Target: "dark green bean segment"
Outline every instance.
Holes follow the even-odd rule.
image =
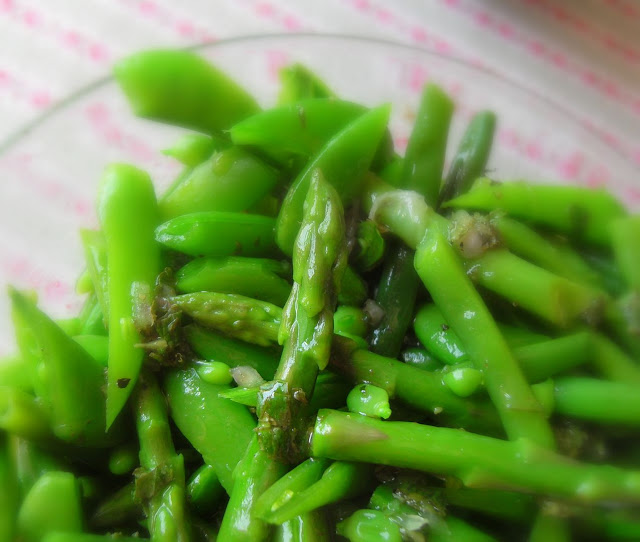
[[[179,270],[176,275],[176,286],[179,291],[186,293],[205,291],[237,294],[263,300],[282,307],[288,298],[291,288],[291,284],[277,273],[288,266],[274,260],[235,257],[229,257],[220,259],[207,258],[195,259]]]
[[[278,180],[278,173],[272,168],[240,147],[230,147],[214,153],[211,157],[199,164],[163,197],[159,205],[160,212],[164,220],[191,213],[213,211],[226,211],[231,212],[244,211],[250,208],[272,191]]]
[[[224,489],[220,483],[214,467],[207,465],[202,465],[191,477],[188,481],[187,488],[187,501],[206,517],[212,511],[224,493]]]
[[[272,256],[275,250],[274,235],[275,222],[273,218],[250,214],[217,211],[193,213],[174,218],[160,225],[156,231],[156,240],[168,248],[193,256],[209,256],[216,257],[239,256]]]
[[[459,144],[438,199],[437,207],[441,206],[443,202],[467,192],[475,180],[484,174],[491,150],[495,128],[496,120],[495,114],[489,111],[482,111],[473,116]]]
[[[10,453],[6,435],[0,436],[0,539],[8,541],[13,540],[16,527],[16,518],[20,499],[18,483],[14,466],[11,461]]]
[[[143,516],[142,506],[139,499],[136,498],[136,482],[132,482],[119,489],[99,503],[97,507],[89,519],[90,526],[100,530],[110,529],[126,525]]]
[[[572,186],[528,184],[521,181],[500,183],[484,178],[477,181],[470,191],[448,202],[443,206],[488,211],[500,209],[510,215],[595,244],[608,246],[611,242],[610,227],[611,221],[625,214],[623,206],[612,196],[602,189],[596,190]]]
[[[254,99],[226,75],[194,53],[186,50],[151,50],[134,54],[120,61],[114,68],[115,77],[129,101],[134,113],[138,116],[202,131],[206,133],[216,133],[229,128],[239,121],[257,112],[259,108]]]

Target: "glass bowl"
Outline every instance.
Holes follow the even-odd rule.
[[[451,153],[473,112],[489,108],[497,113],[499,124],[489,171],[499,179],[520,178],[597,186],[606,184],[632,208],[640,199],[640,187],[632,183],[639,175],[634,166],[573,116],[547,100],[485,69],[413,47],[372,39],[327,35],[273,35],[231,39],[197,47],[197,51],[247,87],[265,107],[273,103],[278,92],[278,68],[292,62],[302,62],[321,75],[341,97],[371,105],[389,101],[393,106],[391,129],[399,151],[404,150],[421,89],[426,80],[439,83],[454,97],[457,107],[449,141]],[[96,226],[94,204],[97,182],[106,163],[117,161],[131,162],[150,171],[160,192],[180,170],[178,163],[160,153],[184,130],[133,118],[114,80],[106,76],[66,99],[0,145],[0,283],[37,290],[42,307],[59,317],[76,313],[82,300],[75,292],[75,281],[84,263],[77,229]],[[0,295],[0,355],[10,351],[13,342],[6,295]]]

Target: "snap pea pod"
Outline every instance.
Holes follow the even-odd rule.
[[[233,146],[214,152],[211,156],[195,167],[160,200],[159,207],[163,220],[198,212],[219,211],[235,212],[249,209],[273,190],[278,180],[277,171],[243,149]]]
[[[335,133],[367,111],[362,105],[333,98],[319,98],[292,102],[254,115],[238,123],[230,129],[229,134],[234,144],[256,147],[268,155],[280,158],[296,156],[309,157],[316,153]]]
[[[496,183],[486,178],[476,181],[470,191],[444,204],[444,207],[461,208],[488,211],[502,209],[509,215],[597,245],[609,246],[611,242],[610,228],[612,221],[626,214],[623,206],[604,189],[591,189],[574,186],[546,185],[531,184],[520,181]]]
[[[101,367],[108,367],[109,345],[109,340],[107,336],[103,335],[76,335],[72,339],[81,346]]]
[[[256,424],[252,416],[244,406],[225,400],[217,395],[222,391],[228,389],[228,386],[210,384],[201,379],[194,368],[169,371],[165,377],[164,386],[172,418],[181,432],[202,456],[205,462],[213,467],[223,487],[230,494],[233,487],[232,473],[245,452],[254,431]],[[223,438],[224,435],[233,435],[233,438]]]
[[[434,84],[427,84],[423,90],[420,104],[404,158],[404,164],[400,186],[410,190],[415,190],[423,195],[430,206],[435,206],[440,190],[449,127],[454,107],[453,102],[441,88]]]
[[[185,127],[213,134],[227,129],[237,122],[259,111],[259,107],[251,96],[225,74],[191,51],[183,50],[150,50],[136,53],[118,62],[114,68],[114,76],[129,101],[134,113],[138,116]]]
[[[369,462],[456,476],[468,487],[483,488],[505,488],[565,497],[584,503],[621,502],[636,503],[640,501],[640,471],[622,469],[609,466],[570,461],[565,457],[540,447],[529,440],[506,441],[448,428],[428,426],[409,422],[378,421],[364,416],[329,410],[319,411],[311,442],[311,454],[316,457],[327,457],[340,460]]]
[[[43,474],[32,487],[21,504],[17,519],[17,528],[18,536],[28,542],[39,542],[50,532],[78,533],[82,532],[82,517],[81,498],[78,483],[74,475],[68,472],[52,471]]]
[[[439,208],[445,201],[467,192],[475,180],[484,174],[492,147],[495,129],[496,119],[495,114],[490,111],[481,111],[473,116],[460,142],[453,159],[438,199],[436,207]]]
[[[176,274],[176,287],[180,292],[189,293],[204,291],[237,294],[266,301],[281,307],[285,304],[291,289],[290,283],[279,275],[278,271],[282,270],[284,266],[279,261],[253,258],[228,257],[223,259],[201,258],[193,260],[180,269]]]
[[[5,387],[9,387],[27,392],[33,392],[32,384],[29,372],[29,368],[23,357],[19,355],[5,357],[0,359],[0,386]]]
[[[505,246],[511,251],[537,265],[571,281],[596,287],[601,287],[601,282],[599,276],[581,257],[578,253],[568,246],[554,243],[523,223],[505,216],[498,216],[491,221],[498,231]]]
[[[25,296],[13,289],[10,294],[14,311],[21,315],[21,319],[28,324],[42,354],[42,367],[40,375],[44,383],[43,387],[45,394],[41,399],[50,413],[51,427],[55,435],[63,440],[85,446],[103,446],[112,444],[121,437],[121,428],[116,427],[109,433],[104,432],[107,428],[105,399],[101,389],[105,385],[104,370],[89,354]]]
[[[185,166],[191,168],[200,164],[212,155],[216,151],[228,146],[228,141],[219,136],[212,136],[199,133],[186,133],[181,136],[172,146],[162,151],[165,155],[175,158]]]
[[[140,495],[148,521],[148,528],[152,541],[165,542],[186,542],[191,540],[191,530],[186,503],[185,487],[184,461],[182,456],[176,453],[171,435],[166,403],[154,375],[144,371],[135,390],[135,409],[136,425],[140,446],[139,456],[141,468],[136,477],[136,495]]]
[[[190,505],[194,507],[203,515],[209,515],[224,494],[224,489],[220,483],[214,467],[205,464],[194,472],[188,481],[187,486],[187,499]]]
[[[239,213],[213,211],[195,213],[179,216],[162,224],[156,229],[155,236],[157,242],[171,249],[193,256],[225,257],[230,256],[246,256],[269,257],[275,253],[274,232],[275,220],[269,217]]]
[[[98,200],[98,213],[106,241],[108,266],[108,292],[109,348],[106,424],[110,427],[124,406],[136,383],[144,356],[144,351],[136,346],[142,341],[141,333],[136,324],[134,310],[138,305],[151,303],[157,274],[160,270],[160,251],[152,236],[159,220],[157,205],[151,180],[145,172],[125,164],[113,164],[105,170],[101,182]]]
[[[45,473],[51,471],[62,471],[70,468],[65,462],[53,456],[52,453],[45,451],[32,441],[15,434],[7,435],[7,447],[9,455],[10,464],[16,480],[19,497],[15,504],[22,500],[40,477]]]
[[[321,78],[305,66],[299,63],[296,63],[282,68],[279,72],[279,76],[281,84],[281,88],[277,103],[286,104],[297,102],[301,100],[315,98],[329,98],[334,97],[334,93]]]
[[[94,291],[101,309],[104,319],[109,313],[108,271],[107,270],[107,244],[104,234],[100,231],[95,230],[81,229],[80,236],[84,251],[87,270],[92,281]]]
[[[185,336],[191,347],[200,356],[207,360],[224,362],[231,367],[246,366],[254,368],[265,379],[272,379],[278,364],[279,352],[269,349],[262,348],[246,342],[233,339],[206,330],[193,324],[185,328]]]
[[[20,499],[18,484],[14,467],[11,461],[6,434],[0,437],[0,540],[12,541],[14,538],[16,518]]]
[[[273,542],[328,542],[332,539],[329,531],[329,527],[322,511],[315,511],[299,516],[276,527],[273,537]]]
[[[236,338],[262,346],[269,346],[278,343],[278,332],[282,318],[282,309],[270,303],[235,294],[226,294],[211,292],[198,292],[172,297],[171,302],[202,325],[216,330],[232,338]]]
[[[319,169],[330,184],[336,189],[344,204],[348,204],[358,191],[386,128],[390,110],[388,106],[382,106],[365,113],[346,126],[325,144],[293,182],[282,204],[278,218],[276,233],[277,244],[285,254],[292,254],[297,234],[302,221],[304,202],[312,179]]]
[[[105,319],[102,307],[96,294],[92,292],[87,299],[79,316],[80,324],[80,329],[77,335],[94,335],[107,336],[107,330],[105,326]]]

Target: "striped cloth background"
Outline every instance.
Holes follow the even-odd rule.
[[[377,37],[417,45],[500,72],[564,107],[640,167],[640,0],[221,0],[4,0],[0,1],[0,142],[66,95],[108,72],[113,60],[143,47],[186,45],[244,35],[295,32],[336,33]],[[0,259],[0,282],[12,281],[45,285],[38,289],[59,287],[38,274],[44,272]],[[5,301],[0,304],[0,354],[9,349],[10,339]],[[100,111],[95,112],[97,122],[101,122]]]

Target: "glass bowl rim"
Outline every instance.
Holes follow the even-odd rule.
[[[267,33],[247,34],[179,47],[156,47],[196,51],[236,44],[266,41],[271,39],[316,40],[328,39],[337,42],[341,40],[373,44],[424,54],[465,68],[495,79],[536,100],[560,114],[582,129],[633,169],[640,171],[640,167],[596,130],[590,130],[577,114],[559,104],[551,96],[547,96],[511,78],[507,75],[496,71],[487,66],[479,66],[458,57],[447,55],[425,47],[384,38],[364,35],[354,35],[339,33],[307,32],[283,32],[279,33]],[[113,81],[113,75],[110,73],[99,77],[61,98],[48,108],[0,140],[0,157],[48,120],[79,100]]]

